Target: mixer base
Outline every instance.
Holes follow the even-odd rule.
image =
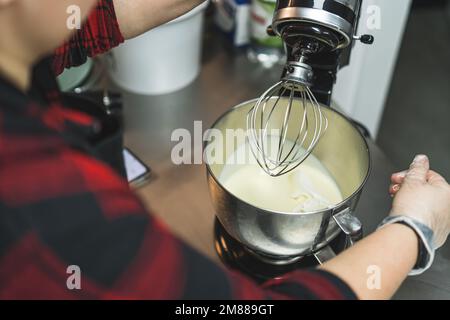
[[[310,255],[276,260],[271,256],[270,259],[266,256],[249,249],[230,236],[217,219],[215,222],[214,239],[215,249],[222,262],[229,268],[241,272],[260,283],[276,278],[280,278],[284,275],[295,270],[300,269],[314,268],[319,264],[314,255]],[[342,252],[345,247],[345,234],[341,233],[330,245],[336,253]]]

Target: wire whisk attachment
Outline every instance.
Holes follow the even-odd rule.
[[[312,77],[312,68],[302,63],[289,64],[287,76],[267,90],[258,100],[247,116],[247,138],[252,152],[260,167],[269,175],[275,177],[288,173],[298,167],[311,154],[328,127],[328,121],[319,103],[310,89],[310,81]]]

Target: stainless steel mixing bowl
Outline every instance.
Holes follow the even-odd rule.
[[[331,208],[315,212],[295,213],[269,211],[247,203],[233,194],[233,190],[225,190],[219,179],[225,163],[216,159],[227,159],[241,143],[245,143],[246,116],[257,100],[252,100],[234,107],[218,119],[206,136],[208,142],[205,145],[205,160],[207,164],[207,178],[212,201],[219,221],[231,236],[251,250],[273,261],[286,261],[312,253],[329,252],[328,244],[342,232],[346,232],[349,245],[363,236],[361,222],[352,215],[354,211],[370,171],[370,156],[369,149],[364,137],[345,116],[327,107],[321,106],[329,122],[328,129],[313,152],[335,179],[345,200]]]

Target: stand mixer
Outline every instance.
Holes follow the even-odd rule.
[[[349,62],[352,44],[356,40],[366,44],[373,44],[374,38],[370,35],[355,36],[360,14],[362,0],[278,0],[272,25],[267,29],[270,35],[281,37],[285,45],[288,60],[280,81],[266,91],[258,100],[247,116],[248,139],[253,153],[261,168],[268,174],[275,177],[288,173],[300,165],[311,153],[328,127],[328,122],[319,104],[330,106],[332,90],[338,69]],[[289,135],[292,139],[290,146],[286,148],[286,139]],[[280,103],[280,97],[288,97],[287,103]],[[277,130],[275,147],[273,141],[273,130]],[[283,113],[283,116],[274,117],[273,113]]]
[[[281,80],[269,89],[258,99],[245,102],[231,109],[219,118],[212,127],[225,138],[216,140],[211,136],[206,136],[206,147],[211,147],[227,159],[237,149],[227,147],[234,144],[235,138],[243,143],[248,143],[259,165],[267,174],[277,177],[294,169],[312,154],[324,165],[336,181],[344,200],[338,204],[320,210],[301,213],[268,210],[242,200],[220,182],[220,178],[225,166],[206,157],[208,184],[217,219],[215,231],[215,248],[224,263],[260,280],[276,277],[297,268],[302,268],[327,261],[362,237],[362,223],[353,215],[370,172],[370,151],[363,135],[346,116],[330,108],[332,91],[338,69],[349,63],[351,46],[357,40],[370,45],[374,39],[369,35],[355,36],[362,0],[278,0],[272,25],[268,29],[269,34],[282,37],[288,58]],[[275,151],[270,149],[267,142],[271,141],[273,129],[277,130]],[[243,132],[242,136],[226,136],[229,130]],[[298,145],[294,150],[291,146],[292,142]]]

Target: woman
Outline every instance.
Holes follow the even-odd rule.
[[[173,299],[219,298],[254,299],[274,298],[325,299],[386,299],[392,296],[409,273],[420,273],[431,264],[434,250],[443,245],[450,231],[450,188],[444,178],[431,170],[427,156],[417,156],[407,171],[393,175],[390,191],[394,198],[390,216],[378,231],[316,270],[298,271],[260,286],[239,274],[230,274],[206,259],[170,234],[158,221],[147,214],[141,204],[118,175],[84,146],[88,136],[100,128],[97,119],[63,106],[51,72],[58,74],[66,67],[83,63],[87,57],[102,53],[130,38],[178,16],[199,4],[202,0],[39,0],[0,0],[0,274],[0,298],[108,299],[113,298]],[[73,32],[67,28],[67,7],[76,4],[84,15],[90,14],[82,29],[77,31],[50,59],[45,58]],[[367,267],[376,265],[381,271],[381,288],[374,290],[367,286]],[[75,264],[82,272],[81,283],[69,283],[67,271]]]

